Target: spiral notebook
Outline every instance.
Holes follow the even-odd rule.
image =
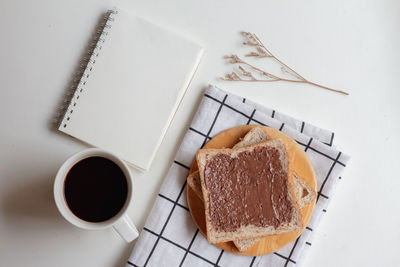
[[[89,144],[109,151],[117,155],[136,168],[142,170],[148,169],[187,88],[198,66],[203,50],[201,46],[190,40],[120,9],[115,9],[107,13],[104,24],[94,45],[94,50],[90,52],[90,57],[63,118],[59,126],[59,130]]]

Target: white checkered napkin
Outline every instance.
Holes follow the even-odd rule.
[[[232,94],[227,93],[211,85],[205,94],[194,119],[182,142],[181,146],[169,171],[156,201],[130,257],[127,266],[226,266],[230,267],[239,266],[300,266],[306,250],[311,249],[313,234],[322,216],[326,211],[329,200],[349,158],[333,146],[334,133],[316,127]],[[311,220],[303,234],[293,242],[279,251],[269,255],[253,257],[236,255],[223,251],[217,247],[208,243],[205,237],[199,232],[190,215],[186,200],[186,178],[197,151],[214,136],[227,129],[244,124],[266,125],[280,130],[290,136],[302,146],[312,161],[317,176],[318,192],[317,204]]]

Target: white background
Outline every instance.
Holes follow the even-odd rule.
[[[197,73],[172,124],[149,172],[144,174],[134,171],[136,186],[133,206],[129,213],[138,226],[142,227],[164,176],[198,105],[204,88],[210,83],[314,124],[334,131],[338,148],[353,156],[318,231],[304,266],[398,266],[400,233],[399,196],[400,190],[399,168],[400,94],[400,3],[396,1],[357,1],[351,0],[325,1],[214,1],[210,0],[198,1],[177,0],[169,1],[21,1],[1,0],[0,5],[0,233],[0,266],[124,266],[134,244],[126,244],[112,229],[96,232],[80,230],[70,225],[58,214],[52,196],[52,183],[57,169],[68,156],[86,147],[82,144],[54,130],[51,126],[51,120],[72,78],[102,12],[115,5],[128,9],[148,19],[191,37],[204,45],[207,50]],[[260,84],[229,83],[216,79],[233,68],[224,62],[221,56],[240,50],[240,30],[254,31],[278,57],[310,80],[350,92],[348,97],[309,86],[280,83]]]

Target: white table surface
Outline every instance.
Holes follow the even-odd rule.
[[[0,6],[0,266],[124,266],[134,244],[127,244],[111,229],[100,231],[84,231],[71,226],[59,215],[52,197],[52,182],[57,169],[68,156],[87,147],[51,128],[51,121],[102,12],[115,5],[129,9],[140,15],[195,39],[207,48],[203,61],[181,105],[149,172],[144,174],[134,171],[136,186],[133,207],[129,212],[138,227],[142,228],[164,176],[198,105],[203,89],[210,83],[335,132],[336,144],[352,157],[313,242],[313,248],[304,266],[398,266],[400,231],[399,198],[400,188],[399,170],[400,94],[400,4],[397,0],[389,1],[287,1],[186,1],[182,0],[164,1],[29,1],[2,0]],[[254,31],[273,52],[297,71],[314,81],[348,91],[351,96],[343,96],[309,86],[280,83],[260,84],[229,83],[218,80],[218,76],[231,69],[222,59],[223,55],[240,49],[240,30]]]

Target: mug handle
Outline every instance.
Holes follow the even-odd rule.
[[[139,234],[137,229],[128,215],[124,214],[113,226],[113,227],[125,241],[129,243],[130,242],[137,238]]]

